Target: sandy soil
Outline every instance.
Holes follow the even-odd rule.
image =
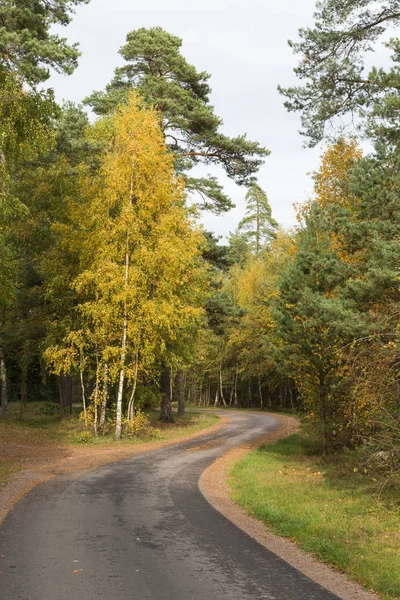
[[[298,423],[296,419],[280,415],[273,415],[281,421],[279,428],[267,436],[247,444],[235,448],[215,461],[201,476],[199,484],[202,493],[212,506],[224,515],[238,527],[255,539],[261,544],[310,578],[338,596],[343,600],[377,600],[378,596],[366,591],[359,585],[351,581],[344,575],[339,573],[317,561],[312,556],[301,550],[291,541],[273,534],[268,529],[262,522],[249,515],[245,511],[232,501],[230,488],[227,482],[228,475],[233,463],[239,460],[249,452],[262,444],[270,443],[296,433],[298,429]]]

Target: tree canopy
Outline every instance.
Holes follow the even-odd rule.
[[[347,127],[352,125],[377,132],[384,130],[389,137],[397,137],[400,81],[398,64],[400,57],[399,38],[384,36],[387,31],[395,30],[400,21],[400,2],[396,0],[380,0],[376,2],[365,0],[344,1],[340,0],[320,0],[317,4],[314,28],[299,29],[300,42],[288,42],[301,61],[295,71],[299,79],[305,82],[302,86],[279,89],[286,98],[285,105],[289,111],[300,111],[303,129],[301,133],[308,138],[309,145],[314,146],[338,127]],[[376,43],[381,40],[391,50],[393,66],[388,69],[377,66],[367,67],[367,55],[376,49]]]
[[[213,210],[218,213],[229,210],[232,204],[215,177],[200,178],[189,175],[190,170],[199,163],[221,165],[229,177],[240,185],[252,183],[256,173],[269,152],[258,143],[248,140],[245,134],[231,138],[221,133],[222,119],[216,115],[209,99],[211,91],[209,83],[210,75],[205,72],[198,72],[195,67],[189,64],[181,53],[182,40],[159,27],[143,28],[128,33],[126,43],[119,51],[127,64],[115,70],[115,76],[103,92],[95,92],[85,100],[97,114],[107,114],[128,98],[129,90],[136,89],[147,105],[153,107],[159,115],[160,123],[169,147],[175,155],[177,171],[184,174],[187,188],[196,191],[202,199],[199,204],[204,208]]]
[[[71,14],[75,6],[87,3],[91,0],[36,0],[32,2],[24,0],[3,0],[0,7],[0,71],[17,73],[28,82],[34,84],[46,80],[50,75],[50,69],[69,74],[76,68],[79,55],[78,44],[68,45],[66,39],[56,34],[51,32],[51,26],[55,24],[66,26],[71,22]]]

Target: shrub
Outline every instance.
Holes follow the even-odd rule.
[[[130,438],[135,437],[155,437],[158,435],[159,431],[152,426],[148,416],[139,410],[131,421],[126,421],[124,424],[123,435]]]
[[[54,402],[50,401],[43,401],[41,407],[41,412],[46,415],[54,415],[59,414],[60,410],[60,408],[58,404]]]
[[[92,442],[93,438],[92,434],[88,431],[84,431],[80,433],[75,437],[75,441],[79,443],[86,444]]]

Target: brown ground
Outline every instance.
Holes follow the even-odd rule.
[[[273,415],[281,421],[280,428],[265,437],[244,445],[235,448],[218,459],[202,474],[199,482],[200,490],[211,505],[236,525],[273,553],[277,555],[310,578],[338,596],[343,600],[377,600],[378,596],[366,591],[357,584],[348,580],[346,576],[333,570],[319,562],[310,555],[298,548],[295,543],[271,533],[261,521],[249,515],[245,511],[232,501],[230,488],[227,482],[228,475],[233,463],[239,460],[246,454],[262,444],[270,443],[296,433],[299,427],[297,419],[280,415]]]
[[[166,447],[219,430],[227,422],[227,418],[223,416],[217,424],[193,434],[186,436],[164,441],[158,441],[136,445],[116,446],[60,446],[50,443],[31,443],[27,440],[21,440],[19,435],[13,443],[8,438],[6,444],[0,444],[0,452],[4,462],[15,465],[17,464],[21,471],[11,477],[0,491],[0,525],[11,508],[17,502],[30,490],[37,485],[59,474],[67,473],[79,470],[94,469],[103,464],[138,455],[154,449]]]

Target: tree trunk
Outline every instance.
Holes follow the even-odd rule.
[[[27,384],[28,366],[23,359],[21,371],[20,392],[20,413],[19,417],[21,421],[23,417],[24,408],[27,400]]]
[[[258,388],[260,403],[261,410],[264,410],[264,406],[262,392],[260,376],[260,374],[259,373],[257,378],[258,380]]]
[[[106,409],[108,394],[108,363],[105,363],[104,368],[102,396],[100,407],[99,427],[100,431],[103,431],[105,423],[106,415]]]
[[[47,373],[45,361],[42,358],[40,361],[40,377],[41,385],[43,389],[46,388],[47,384]]]
[[[319,392],[320,414],[320,420],[322,440],[322,453],[325,458],[327,455],[327,434],[326,411],[326,393],[325,388],[324,375],[322,371],[320,371],[319,378]]]
[[[86,400],[85,389],[84,385],[83,372],[82,368],[80,368],[80,380],[82,396],[82,403],[84,415],[85,425],[87,429],[87,417]]]
[[[295,412],[296,412],[295,406],[294,403],[293,393],[292,384],[290,379],[288,379],[288,387],[290,399],[292,411]]]
[[[96,375],[94,395],[94,409],[93,432],[96,437],[98,433],[98,409],[99,405],[100,387],[100,366],[97,348],[96,349]]]
[[[183,369],[178,369],[175,380],[177,398],[178,406],[178,415],[182,417],[185,413],[185,375]]]
[[[133,420],[135,412],[134,407],[134,399],[137,385],[138,369],[138,353],[136,353],[135,362],[135,369],[133,381],[132,390],[128,405],[128,409],[127,416],[128,420]]]
[[[224,397],[223,390],[222,371],[222,365],[220,365],[219,374],[219,382],[221,399],[224,406],[226,409],[227,405]]]
[[[1,387],[1,406],[0,417],[4,418],[7,416],[8,404],[7,379],[7,371],[5,362],[4,349],[0,338],[0,365]]]
[[[161,405],[160,416],[160,420],[165,423],[168,422],[175,422],[172,415],[171,396],[171,372],[169,367],[167,367],[162,370],[160,378],[160,388],[162,396]]]
[[[237,388],[238,378],[238,374],[237,363],[235,366],[235,371],[234,390],[234,406],[236,409],[238,405]]]
[[[116,441],[120,440],[122,427],[122,407],[123,391],[125,375],[126,346],[127,342],[128,315],[127,312],[127,299],[125,295],[124,307],[123,324],[121,347],[121,362],[118,387],[117,404],[115,439]],[[125,264],[125,294],[127,293],[129,278],[129,234],[127,233],[126,243]]]
[[[214,407],[217,407],[219,403],[219,389],[217,384],[216,391],[215,399],[214,403]]]
[[[61,374],[57,377],[58,381],[59,400],[60,408],[60,413],[61,419],[66,419],[65,408],[64,392],[63,385],[63,375]]]
[[[73,409],[73,387],[72,376],[70,375],[66,375],[65,378],[65,396],[66,404],[69,408],[69,412],[71,416],[72,415]]]

